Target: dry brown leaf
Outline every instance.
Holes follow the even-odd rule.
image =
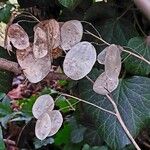
[[[83,27],[80,21],[76,20],[71,20],[66,22],[62,25],[61,30],[61,46],[64,51],[67,50],[71,49],[71,47],[80,42],[82,38],[83,34]]]
[[[118,77],[120,73],[121,69],[121,52],[119,48],[117,47],[118,46],[113,44],[109,46],[106,54],[105,61],[105,71],[108,77],[113,78]]]
[[[32,109],[33,116],[37,119],[43,114],[48,111],[52,111],[54,108],[54,101],[52,97],[50,95],[46,94],[47,95],[43,95],[39,97],[38,97],[33,106]]]
[[[38,27],[34,28],[34,38],[33,49],[33,53],[36,59],[37,58],[41,58],[47,55],[48,53],[48,42],[46,33],[42,28]]]
[[[10,25],[8,29],[7,36],[8,36],[7,40],[9,40],[10,40],[14,47],[18,49],[18,50],[22,50],[27,48],[27,46],[28,48],[30,44],[29,42],[29,38],[27,34],[24,30],[19,24],[15,23],[15,24]],[[6,42],[8,43],[10,41]]]
[[[98,77],[93,86],[93,90],[97,93],[103,95],[109,94],[110,93],[116,89],[119,83],[119,79],[117,77],[115,78],[109,78],[106,74],[105,72],[103,73]]]
[[[36,59],[33,54],[32,51],[32,47],[29,47],[25,50],[21,51],[17,51],[17,58],[18,62],[22,69],[25,75],[28,79],[30,82],[35,83],[39,82],[47,76],[50,71],[51,67],[51,63],[50,58],[48,55],[42,58]]]
[[[66,55],[63,65],[64,73],[70,78],[74,80],[78,80],[81,79],[87,75],[91,70],[96,61],[96,51],[94,47],[91,43],[87,42],[80,42],[71,48],[71,49]]]
[[[44,114],[40,116],[36,123],[35,130],[35,134],[38,139],[43,140],[47,137],[51,130],[51,120],[48,114],[46,113],[44,113]]]
[[[49,111],[48,113],[50,117],[52,126],[51,125],[51,130],[48,136],[52,136],[57,133],[61,126],[62,126],[63,120],[62,114],[61,114],[59,110],[52,110],[54,111]]]

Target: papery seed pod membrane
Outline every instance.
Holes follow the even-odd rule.
[[[45,57],[37,59],[35,58],[32,52],[32,47],[28,47],[26,50],[22,51],[18,51],[16,52],[17,56],[17,58],[18,62],[22,69],[24,73],[24,74],[31,83],[35,83],[39,82],[45,78],[48,74],[50,71],[51,67],[51,63],[49,55],[46,55]],[[28,55],[27,53],[26,55],[26,51],[29,51]]]
[[[62,25],[61,30],[61,46],[64,51],[72,49],[71,48],[71,47],[80,42],[82,38],[83,34],[83,27],[80,21],[76,20],[71,20],[66,22]]]
[[[105,64],[105,61],[106,53],[108,49],[108,47],[106,47],[103,51],[98,54],[97,61],[101,64]]]
[[[107,52],[106,51],[105,64],[105,71],[108,77],[113,78],[118,77],[120,73],[121,69],[121,52],[117,45],[112,44],[112,45],[109,46]]]
[[[48,111],[52,111],[54,108],[54,101],[52,97],[50,95],[46,94],[47,95],[43,95],[39,97],[38,97],[33,106],[32,109],[33,116],[37,119],[43,114]]]
[[[119,83],[119,79],[117,77],[115,78],[109,78],[106,74],[105,72],[101,74],[96,80],[93,86],[93,90],[97,93],[103,95],[109,94],[110,93],[114,91],[117,87]]]
[[[48,111],[49,117],[50,115],[51,123],[52,123],[51,130],[48,136],[52,136],[57,133],[61,126],[62,126],[63,120],[62,114],[59,112],[61,111],[55,110],[51,111]]]
[[[37,58],[41,58],[47,55],[48,53],[48,43],[47,36],[45,31],[39,27],[38,27],[34,29],[34,38],[33,49],[33,53],[36,59]]]
[[[18,49],[18,50],[22,50],[27,48],[27,46],[28,48],[30,44],[29,42],[29,38],[26,32],[25,31],[19,24],[15,23],[15,24],[10,25],[8,29],[7,35],[9,38],[14,47]]]
[[[63,65],[64,73],[70,78],[74,80],[78,80],[81,79],[87,75],[92,69],[94,64],[95,64],[96,60],[96,51],[94,47],[91,43],[87,42],[80,42],[71,48],[71,49],[66,55]]]
[[[39,118],[36,123],[35,130],[35,134],[38,139],[43,140],[46,138],[51,130],[51,124],[52,126],[51,121],[51,120],[48,114],[47,113],[43,113],[45,114],[42,114]]]

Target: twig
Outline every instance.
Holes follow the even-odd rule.
[[[116,116],[117,115],[113,112],[103,108],[94,104],[82,99],[76,97],[68,94],[62,93],[60,93],[61,95],[75,99],[81,102],[83,102],[87,104],[95,107],[99,109],[108,113]]]
[[[150,65],[150,61],[149,61],[142,56],[140,56],[130,51],[123,49],[121,49],[122,51],[132,55],[133,56],[139,59],[140,59]],[[109,46],[112,44],[110,44],[101,38],[97,36],[90,32],[91,31],[86,30],[87,33],[92,36],[98,39],[107,45]]]
[[[141,150],[137,143],[136,142],[127,128],[121,116],[116,104],[112,98],[107,94],[108,95],[106,95],[109,100],[113,106],[116,113],[116,116],[119,122],[124,130],[126,134],[133,144],[137,150]]]

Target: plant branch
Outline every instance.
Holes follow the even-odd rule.
[[[113,106],[116,113],[116,116],[120,124],[124,130],[126,134],[133,144],[137,150],[142,150],[140,148],[132,136],[125,124],[121,116],[116,104],[112,98],[107,94],[108,95],[106,95],[109,100]]]
[[[108,113],[116,116],[117,115],[113,112],[108,110],[96,105],[96,104],[91,103],[87,101],[76,97],[68,94],[62,93],[60,93],[61,95],[75,99],[79,101],[87,104],[95,107],[99,109]]]
[[[150,65],[150,61],[149,61],[142,56],[141,56],[130,51],[126,50],[122,48],[121,50],[124,52],[125,52],[139,59],[140,59]],[[110,46],[111,44],[107,42],[100,37],[99,37],[87,30],[86,29],[87,34],[88,34],[98,39],[107,45]]]
[[[3,58],[0,58],[0,69],[10,71],[8,72],[12,72],[16,74],[21,74],[22,72],[21,68],[20,68],[18,63],[11,61],[8,60]],[[51,72],[50,72],[45,79],[52,80],[70,80],[67,76],[61,73]]]

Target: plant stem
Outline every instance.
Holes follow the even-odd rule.
[[[124,52],[125,52],[139,59],[140,59],[150,65],[150,61],[149,61],[142,56],[140,56],[130,51],[126,50],[122,48],[121,50]],[[100,37],[97,36],[90,32],[91,31],[86,30],[87,33],[92,36],[98,39],[107,45],[109,46],[112,44],[110,44],[104,40]]]
[[[125,124],[121,116],[116,104],[112,98],[107,94],[108,95],[106,95],[109,100],[113,106],[116,113],[116,116],[119,122],[126,134],[133,144],[137,150],[142,150],[140,148],[132,136]]]
[[[103,108],[94,104],[82,99],[76,97],[68,94],[62,93],[60,93],[61,95],[75,99],[81,102],[83,102],[87,104],[95,107],[99,109],[108,113],[116,116],[117,115],[113,112]]]

